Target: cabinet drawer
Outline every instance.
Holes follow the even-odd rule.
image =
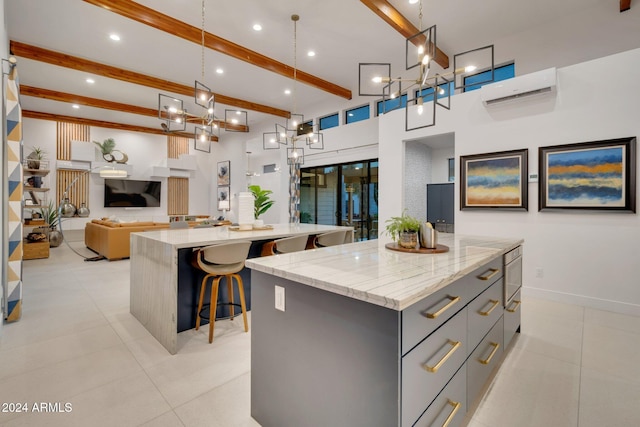
[[[465,363],[460,369],[439,395],[435,399],[423,415],[419,419],[414,427],[440,427],[446,425],[449,427],[455,427],[460,425],[464,420],[467,411],[466,394],[466,382],[467,376]]]
[[[428,338],[402,358],[402,382],[401,386],[402,396],[402,425],[412,425],[434,399],[464,362],[467,356],[466,343],[467,310],[463,309]]]
[[[467,362],[467,401],[468,405],[472,405],[479,392],[481,391],[487,379],[492,371],[498,364],[501,358],[503,351],[503,318],[501,317],[472,353]]]
[[[486,264],[431,295],[407,308],[402,313],[402,355],[406,354],[410,350],[483,291],[502,276],[502,257],[497,258]]]
[[[467,335],[468,352],[472,351],[497,321],[504,311],[502,303],[503,283],[503,278],[501,278],[478,296],[468,306],[468,337]]]
[[[521,291],[518,291],[515,295],[510,304],[504,309],[504,340],[505,348],[508,347],[512,340],[521,323]]]

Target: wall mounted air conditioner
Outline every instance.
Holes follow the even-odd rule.
[[[485,106],[495,105],[510,101],[521,99],[537,95],[555,95],[556,91],[556,67],[513,78],[485,85],[480,90],[480,96]]]

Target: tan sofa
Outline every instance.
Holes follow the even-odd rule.
[[[143,222],[121,223],[104,220],[95,219],[85,225],[85,245],[90,249],[109,260],[121,259],[130,257],[130,234],[133,232],[141,232],[169,228],[169,223]]]

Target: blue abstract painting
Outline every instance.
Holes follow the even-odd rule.
[[[546,154],[547,186],[547,193],[546,206],[551,207],[625,207],[625,146],[620,146],[612,147],[550,152]]]

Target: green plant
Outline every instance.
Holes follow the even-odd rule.
[[[263,189],[258,185],[250,185],[248,188],[252,193],[254,197],[254,216],[256,220],[261,215],[266,212],[276,201],[271,200],[269,196],[274,193],[270,190]]]
[[[46,156],[46,152],[42,148],[37,146],[32,146],[32,151],[28,158],[36,160],[41,160],[45,158]]]
[[[49,205],[46,207],[40,208],[40,213],[42,217],[48,225],[50,229],[55,229],[59,222],[59,214],[57,208],[53,205],[52,201],[49,201]]]
[[[392,217],[385,221],[386,227],[386,232],[395,242],[398,238],[401,232],[419,232],[421,222],[417,219],[407,214],[405,209],[400,217]]]
[[[114,150],[116,144],[113,138],[108,138],[103,141],[103,143],[100,143],[96,141],[91,141],[95,144],[100,148],[102,155],[109,154]]]

